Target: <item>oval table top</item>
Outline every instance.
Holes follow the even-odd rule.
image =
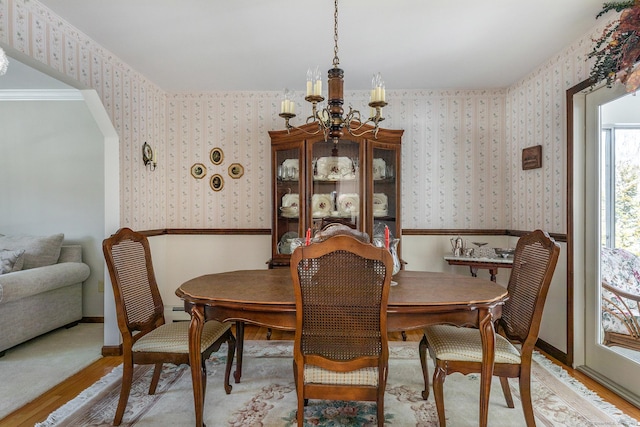
[[[176,290],[176,295],[185,301],[209,305],[238,303],[243,304],[275,305],[282,306],[295,306],[295,300],[290,272],[288,268],[279,269],[243,270],[203,275],[187,281]],[[389,308],[407,306],[448,306],[486,304],[506,299],[507,288],[489,280],[462,275],[446,273],[402,270],[392,278],[399,284],[391,287],[388,304]]]

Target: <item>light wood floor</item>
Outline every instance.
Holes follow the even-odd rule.
[[[9,415],[0,421],[0,427],[32,426],[37,422],[44,421],[49,414],[65,403],[71,400],[82,391],[94,383],[122,362],[122,358],[118,356],[111,356],[102,358],[78,373],[56,386],[33,401]],[[614,405],[631,417],[640,420],[640,410],[634,406],[579,372],[563,366],[571,375],[596,392],[600,397]],[[267,329],[248,325],[245,328],[245,340],[260,340],[266,338]],[[271,340],[293,340],[293,332],[273,330]],[[419,331],[407,331],[407,341],[419,342],[422,336]],[[401,333],[393,333],[388,337],[392,341],[402,341]]]

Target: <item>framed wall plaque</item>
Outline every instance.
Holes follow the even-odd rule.
[[[223,162],[224,158],[224,154],[222,149],[218,147],[214,148],[210,151],[210,158],[211,162],[215,165],[219,165]]]
[[[536,146],[529,147],[522,149],[522,169],[525,170],[534,169],[542,167],[542,148],[541,144]]]
[[[244,175],[244,167],[240,164],[238,163],[234,163],[229,166],[228,171],[230,177],[234,179],[237,179]]]
[[[210,181],[210,186],[212,190],[217,192],[222,190],[224,186],[224,181],[223,177],[219,174],[215,174],[211,176]]]
[[[195,163],[191,168],[191,174],[194,178],[198,179],[202,179],[206,174],[207,170],[205,165],[201,163]]]

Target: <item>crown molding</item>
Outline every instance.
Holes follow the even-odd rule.
[[[13,89],[9,90],[0,90],[0,101],[79,101],[84,100],[82,94],[79,90],[73,89]]]

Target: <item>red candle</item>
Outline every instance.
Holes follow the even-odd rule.
[[[389,249],[390,241],[389,229],[388,226],[385,225],[385,248],[388,249]]]
[[[306,233],[305,245],[308,246],[310,244],[311,234],[311,230],[309,227]]]

